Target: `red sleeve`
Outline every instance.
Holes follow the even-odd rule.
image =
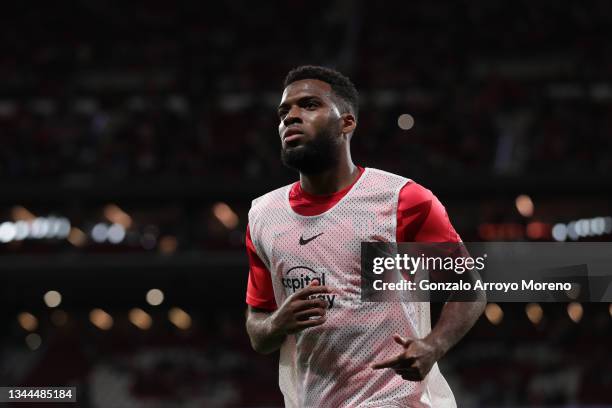
[[[250,230],[247,224],[246,235],[246,246],[249,262],[249,272],[246,299],[246,303],[253,307],[270,310],[275,310],[277,307],[275,300],[270,273],[259,257],[256,251],[250,235]]]
[[[399,196],[397,219],[397,242],[461,242],[461,239],[451,224],[445,208],[432,192],[417,183],[411,181],[402,187]]]

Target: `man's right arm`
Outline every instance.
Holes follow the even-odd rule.
[[[246,327],[253,349],[259,353],[268,354],[278,350],[284,341],[287,335],[299,332],[307,328],[321,325],[325,322],[326,302],[321,299],[310,299],[311,296],[329,292],[328,288],[318,285],[318,281],[314,280],[309,286],[294,293],[286,299],[280,307],[274,312],[249,306],[247,312]]]
[[[285,335],[275,331],[272,326],[271,316],[273,313],[268,310],[256,308],[249,305],[247,310],[246,327],[247,332],[250,338],[251,344],[255,351],[262,354],[269,354],[279,349],[285,339]]]
[[[318,285],[318,281],[313,281],[310,286],[294,293],[290,296],[277,309],[270,273],[259,257],[256,251],[250,235],[250,229],[247,225],[246,236],[246,247],[249,260],[249,272],[246,301],[248,305],[246,320],[246,329],[254,350],[265,355],[278,350],[288,334],[292,334],[307,328],[322,324],[325,320],[326,302],[320,299],[309,299],[310,296],[328,292],[327,288]]]

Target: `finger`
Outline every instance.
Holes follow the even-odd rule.
[[[321,299],[309,299],[305,300],[301,300],[295,301],[294,305],[295,311],[301,311],[306,309],[317,308],[326,308],[327,306],[327,302]]]
[[[393,340],[394,338],[395,342],[403,346],[405,346],[405,342],[406,340],[398,334],[397,333],[393,335]]]
[[[393,369],[396,373],[401,375],[404,374],[409,374],[414,372],[418,372],[418,368],[416,366],[412,365],[403,365],[401,366],[397,366],[393,367]]]
[[[421,381],[423,380],[423,376],[421,376],[421,374],[415,371],[416,372],[414,372],[403,374],[401,376],[404,380],[413,381]]]
[[[398,375],[399,375],[405,380],[415,381],[419,381],[423,380],[424,376],[418,369],[411,369],[407,370],[401,370],[401,372],[396,371]]]
[[[316,308],[314,309],[309,309],[301,311],[295,314],[295,319],[300,321],[302,320],[306,320],[312,317],[321,317],[325,316],[325,309],[320,308]]]
[[[405,370],[414,369],[413,363],[414,364],[416,360],[416,359],[412,357],[406,357],[402,355],[399,360],[392,368],[395,370]]]
[[[297,321],[295,325],[296,331],[300,331],[304,329],[321,325],[326,322],[326,317],[324,316],[317,319],[311,319],[303,321]]]
[[[328,293],[331,291],[325,286],[313,285],[311,284],[305,288],[295,293],[296,298],[305,299],[314,294]]]
[[[375,369],[391,368],[398,364],[400,361],[401,356],[396,356],[396,357],[379,362],[372,365],[372,368]]]
[[[407,337],[403,337],[396,333],[393,336],[393,340],[394,338],[395,342],[405,347],[406,347],[414,340],[412,339]]]

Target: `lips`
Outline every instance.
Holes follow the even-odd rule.
[[[295,128],[290,129],[286,130],[283,136],[283,139],[286,140],[289,138],[293,137],[291,136],[300,135],[304,133],[299,129]]]
[[[303,131],[299,129],[295,128],[291,129],[288,129],[283,135],[283,141],[286,143],[290,143],[298,139],[302,136],[303,136]]]

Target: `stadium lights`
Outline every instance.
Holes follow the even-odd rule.
[[[397,123],[399,128],[403,130],[410,130],[414,125],[414,118],[409,114],[401,114],[398,118],[398,119]]]
[[[16,228],[14,223],[10,222],[5,222],[1,224],[0,225],[0,242],[5,243],[12,241],[13,241],[17,233]]]
[[[24,330],[32,332],[36,330],[38,326],[38,320],[35,316],[28,312],[23,312],[18,314],[17,318],[18,322],[20,325]]]
[[[126,235],[126,231],[123,225],[116,223],[110,226],[108,230],[108,236],[107,238],[109,242],[113,244],[117,244],[123,241]]]
[[[565,241],[567,238],[567,227],[565,224],[559,223],[553,226],[552,230],[552,234],[553,238],[557,241]]]
[[[574,241],[580,238],[595,237],[612,233],[612,217],[607,216],[605,217],[597,217],[585,219],[573,220],[567,223],[559,223],[555,224],[552,230],[553,238],[557,241],[565,241],[569,239]]]
[[[527,195],[522,194],[518,196],[515,201],[516,209],[521,215],[525,217],[529,217],[533,216],[534,210],[534,205],[532,199]]]
[[[17,221],[14,223],[15,229],[15,233],[14,240],[19,241],[23,240],[28,237],[29,231],[29,223],[25,221],[19,220],[21,221]]]
[[[132,218],[128,214],[115,204],[108,204],[103,211],[105,216],[110,222],[114,224],[118,224],[125,229],[129,229],[132,224]]]
[[[575,323],[579,323],[582,318],[583,314],[583,308],[581,304],[577,302],[572,302],[568,304],[567,308],[567,312],[570,319]]]
[[[50,308],[54,308],[60,305],[62,298],[61,294],[57,291],[53,290],[49,290],[51,291],[46,292],[44,296],[43,297],[45,304]]]
[[[20,219],[14,222],[7,221],[0,224],[0,242],[5,243],[13,241],[21,241],[27,239],[64,239],[68,237],[71,228],[69,220],[63,217],[48,216],[50,217],[36,217],[32,219]],[[15,217],[28,218],[27,215],[20,214]],[[19,213],[18,209],[16,212]]]
[[[87,240],[87,236],[86,235],[81,229],[74,227],[72,227],[70,231],[69,235],[67,239],[72,245],[76,247],[80,247],[84,246]]]
[[[161,304],[163,302],[164,298],[164,294],[161,290],[157,289],[151,289],[147,292],[146,297],[146,299],[147,303],[153,306],[157,306]]]
[[[101,330],[109,330],[113,325],[113,320],[112,316],[100,308],[96,308],[91,311],[89,316],[92,324]]]
[[[531,323],[535,324],[533,325],[538,325],[541,321],[543,317],[543,310],[541,306],[537,303],[528,303],[525,308],[526,314]]]
[[[178,328],[182,330],[186,330],[190,328],[192,323],[192,320],[189,314],[183,310],[177,307],[174,307],[169,310],[168,315],[170,322],[174,324]]]
[[[539,239],[548,238],[550,234],[551,228],[549,224],[541,222],[535,221],[529,223],[526,228],[526,234],[528,238],[533,239]]]
[[[108,232],[108,227],[106,224],[102,223],[98,223],[92,228],[91,235],[93,240],[98,243],[102,243],[107,240]]]
[[[14,206],[11,210],[12,217],[14,221],[31,221],[35,219],[36,217],[35,215],[25,208],[21,206]]]
[[[113,244],[118,244],[122,242],[126,236],[126,232],[124,227],[120,224],[115,223],[109,226],[105,223],[98,223],[92,228],[91,232],[91,236],[93,240],[97,243],[103,243],[107,241]]]
[[[160,239],[159,244],[159,251],[164,254],[170,254],[176,251],[178,244],[176,237],[172,236],[165,236]]]
[[[499,325],[502,322],[504,313],[503,312],[503,311],[499,305],[495,303],[488,303],[485,309],[485,315],[490,322],[495,325]]]
[[[152,319],[150,315],[143,310],[139,308],[134,308],[129,311],[128,316],[129,321],[135,326],[142,330],[147,330],[151,327],[152,323]]]
[[[524,238],[525,234],[525,227],[518,223],[484,223],[478,226],[478,231],[479,235],[482,239],[487,241],[502,240],[511,240]]]
[[[25,338],[26,345],[30,348],[30,350],[34,351],[36,350],[41,346],[42,342],[40,335],[39,335],[35,333],[29,333]]]
[[[230,206],[223,202],[217,202],[213,207],[213,213],[216,218],[228,229],[232,229],[236,228],[239,222],[239,219],[236,213],[232,210]]]

